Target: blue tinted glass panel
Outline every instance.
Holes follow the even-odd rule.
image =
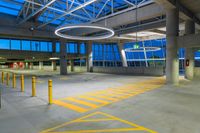
[[[47,52],[48,50],[48,42],[40,42],[40,49],[41,47],[40,51]]]
[[[78,52],[77,48],[77,44],[72,42],[68,43],[67,42],[67,47],[66,52],[69,53],[77,53]]]
[[[52,52],[52,42],[48,42],[48,51],[51,52]]]
[[[14,50],[20,50],[21,48],[21,44],[20,40],[11,40],[11,49]]]
[[[80,46],[80,54],[85,54],[86,52],[86,45],[83,43],[81,43]]]
[[[40,43],[37,41],[32,41],[31,45],[32,47],[32,51],[40,51]]]
[[[30,41],[24,40],[22,40],[21,44],[22,42],[22,50],[26,50],[30,51],[31,50],[31,46]]]
[[[58,41],[56,44],[56,52],[59,53],[60,51],[60,43]]]
[[[6,39],[0,39],[0,49],[10,49],[10,40]]]

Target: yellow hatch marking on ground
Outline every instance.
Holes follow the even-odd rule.
[[[68,97],[57,100],[57,102],[53,102],[56,104],[73,110],[78,112],[83,113],[89,111],[93,109],[99,108],[106,105],[125,99],[141,94],[145,93],[145,92],[153,90],[158,88],[164,85],[165,81],[164,78],[157,78],[150,80],[132,84],[126,84],[126,85],[113,88],[106,88],[108,89],[98,91],[90,92],[87,93],[82,95],[72,97]],[[88,106],[88,108],[86,109],[82,107],[81,106],[81,105]],[[73,103],[68,103],[71,102]]]
[[[103,95],[96,95],[93,97],[97,97],[107,100],[114,101],[118,101],[119,99],[105,96]]]
[[[71,104],[57,100],[53,100],[53,103],[59,105],[73,110],[78,112],[82,113],[87,111],[87,109],[81,107]]]
[[[105,104],[109,104],[109,102],[107,101],[102,100],[90,97],[86,96],[78,96],[81,98],[89,100],[96,102]]]
[[[70,97],[65,100],[67,100],[78,103],[88,106],[93,108],[97,108],[98,106],[94,104],[87,102],[77,99]]]
[[[57,126],[43,131],[39,133],[97,133],[118,132],[125,132],[130,131],[134,133],[135,132],[140,131],[144,131],[148,133],[157,133],[157,132],[139,125],[136,124],[119,118],[102,112],[96,112],[85,116],[63,124]],[[82,122],[83,123],[94,123],[94,122],[98,124],[98,122],[106,122],[104,121],[109,121],[121,123],[121,125],[123,124],[129,127],[121,127],[106,129],[106,127],[102,127],[102,129],[90,129],[92,130],[86,129],[88,130],[83,129],[73,130],[59,131],[59,128],[60,129],[70,127],[68,126],[73,127],[73,124],[78,125],[80,126]],[[98,116],[96,115],[101,115],[105,117],[106,118],[89,118],[91,117]],[[84,128],[83,126],[82,128]],[[56,131],[57,129],[58,131]]]

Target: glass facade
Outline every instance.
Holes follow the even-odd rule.
[[[162,39],[151,40],[136,42],[138,43],[134,42],[125,43],[124,45],[124,49],[129,48],[155,47],[159,48],[159,50],[155,51],[145,51],[143,48],[143,51],[137,52],[125,52],[127,60],[127,63],[129,67],[142,67],[140,66],[153,67],[160,66],[165,67],[166,55],[166,38]],[[93,66],[113,67],[117,67],[122,66],[121,58],[120,55],[117,43],[95,43],[92,45],[93,55]],[[52,52],[52,42],[48,41],[40,41],[20,39],[7,39],[1,38],[0,41],[0,49],[7,50],[21,50],[26,51],[47,52]],[[70,54],[86,54],[86,44],[84,43],[69,42],[67,43],[66,44],[66,52]],[[180,70],[184,69],[185,52],[185,48],[180,48],[178,53],[180,62]],[[200,67],[200,50],[195,52],[195,65],[196,67]],[[75,60],[75,64],[84,64],[86,63],[85,59],[82,60],[78,59],[79,60]],[[58,41],[56,44],[56,53],[60,52],[60,44]]]
[[[115,43],[108,44],[94,43],[92,47],[93,55],[93,65],[96,66],[112,67],[117,66],[122,66],[122,64],[119,51],[117,44]]]
[[[151,52],[147,51],[137,52],[126,52],[126,55],[128,66],[134,67],[141,66],[149,66],[147,67],[161,66],[165,67],[166,55],[166,38],[164,38],[162,39],[151,40],[145,41],[141,41],[137,43],[133,42],[129,43],[127,43],[124,45],[124,49],[128,48],[132,48],[136,47],[137,44],[139,48],[140,47],[156,47],[160,48],[160,50]],[[178,53],[180,65],[179,65],[181,72],[184,68],[185,52],[185,50],[184,48],[180,48]],[[196,51],[198,52],[195,52],[195,65],[196,67],[200,67],[200,51]]]
[[[52,42],[46,41],[39,41],[27,40],[11,39],[0,39],[0,49],[15,50],[31,51],[46,52],[52,52]]]

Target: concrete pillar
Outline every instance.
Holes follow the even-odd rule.
[[[51,64],[53,72],[54,71],[58,70],[57,69],[56,61],[52,61]]]
[[[124,48],[124,44],[122,42],[118,42],[118,46],[121,57],[121,59],[123,67],[128,67],[126,56]]]
[[[179,84],[179,61],[178,52],[177,39],[176,39],[179,34],[179,14],[178,10],[174,8],[175,9],[168,9],[166,15],[167,15],[166,22],[167,38],[166,62],[166,80],[168,84],[177,85]]]
[[[64,39],[61,39],[60,44],[60,75],[67,75],[67,64],[66,55],[67,57],[66,50],[66,43]]]
[[[30,69],[34,69],[33,64],[33,62],[30,62]]]
[[[194,59],[195,61],[194,56],[194,52],[193,48],[186,48],[185,51],[185,78],[191,80],[193,79],[194,75]],[[195,23],[191,20],[187,20],[185,24],[185,34],[187,35],[196,33],[195,32]]]
[[[43,70],[43,62],[41,60],[39,63],[39,70]]]
[[[25,69],[28,69],[29,67],[29,66],[28,62],[25,62]]]
[[[93,72],[93,63],[92,50],[92,41],[89,41],[86,45],[87,56],[86,59],[87,72]]]
[[[71,66],[71,72],[74,72],[74,60],[73,58],[70,62]]]

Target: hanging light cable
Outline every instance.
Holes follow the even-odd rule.
[[[136,15],[135,13],[136,21],[136,41],[134,47],[134,49],[138,49],[139,48],[138,39],[138,0],[136,0],[135,5],[136,3]]]

